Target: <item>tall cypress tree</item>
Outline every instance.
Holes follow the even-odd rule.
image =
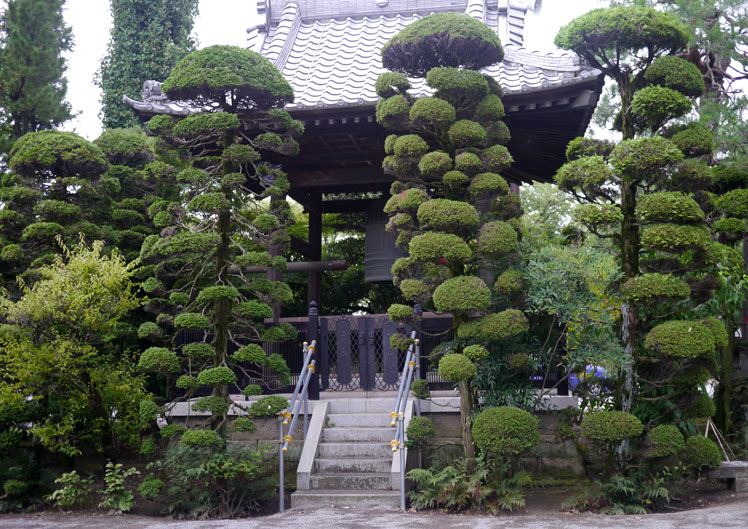
[[[5,11],[0,16],[0,154],[7,154],[15,141],[25,134],[55,127],[72,117],[71,106],[65,101],[67,82],[64,76],[66,66],[63,53],[72,49],[72,31],[64,22],[62,12],[65,0],[9,0]]]
[[[198,9],[199,0],[110,0],[113,23],[107,55],[103,58],[97,81],[102,90],[102,120],[105,128],[125,128],[139,124],[135,114],[121,102],[123,94],[133,97],[140,96],[143,79],[165,79],[179,60],[194,49],[194,42],[190,37]]]

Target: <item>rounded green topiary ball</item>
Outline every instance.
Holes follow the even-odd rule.
[[[514,161],[507,148],[502,145],[495,145],[486,149],[480,153],[480,157],[483,162],[484,167],[487,172],[499,173],[509,168]]]
[[[478,238],[478,249],[482,254],[494,257],[501,257],[517,251],[519,247],[517,233],[511,225],[503,221],[495,221],[484,224],[481,228]]]
[[[476,344],[477,345],[469,345],[463,349],[463,354],[468,357],[471,361],[475,362],[479,362],[485,359],[489,355],[489,351],[484,346]]]
[[[703,324],[708,327],[714,336],[716,349],[721,350],[728,346],[729,340],[728,334],[725,325],[724,321],[715,317],[707,317],[699,321]]]
[[[504,406],[488,408],[478,414],[473,422],[472,433],[476,445],[481,451],[503,456],[517,456],[536,445],[540,438],[537,429],[540,420],[525,411],[515,407]]]
[[[662,192],[647,194],[642,197],[637,203],[636,208],[636,214],[639,219],[646,222],[667,222],[680,224],[693,223],[700,223],[704,221],[705,215],[703,211],[695,200],[684,193],[675,191],[677,192]]]
[[[473,362],[463,354],[447,354],[439,360],[438,373],[441,378],[448,382],[457,382],[470,380],[477,375],[477,368]]]
[[[716,443],[710,439],[699,435],[688,437],[685,443],[685,448],[683,452],[683,462],[699,471],[709,469],[714,469],[720,467],[722,460],[720,450]]]
[[[644,427],[638,418],[631,414],[619,411],[600,411],[585,416],[581,423],[580,428],[582,435],[587,439],[604,442],[616,442],[641,435]]]
[[[709,328],[700,322],[696,321],[689,321],[671,320],[656,326],[648,333],[645,339],[645,346],[648,351],[672,358],[696,358],[709,355],[715,351],[715,337]]]
[[[392,304],[388,309],[388,316],[391,321],[396,322],[407,320],[413,318],[414,314],[414,310],[411,306],[400,304]]]
[[[410,447],[415,446],[423,446],[436,436],[436,435],[433,423],[430,418],[419,416],[412,417],[406,430],[406,446]]]
[[[501,274],[497,279],[494,286],[497,293],[506,296],[511,296],[520,291],[523,286],[523,277],[521,271],[514,269],[508,269]]]
[[[452,168],[453,164],[452,159],[449,154],[438,151],[425,154],[418,163],[418,168],[423,178],[429,180],[435,180],[439,179],[448,171]]]
[[[451,12],[447,13],[436,13],[423,18],[407,26],[388,41],[382,48],[382,62],[385,69],[406,73],[413,76],[422,76],[437,66],[462,67],[476,70],[501,61],[504,55],[503,49],[496,33],[484,24],[467,14]]]
[[[462,339],[486,342],[492,342],[499,341],[511,338],[524,332],[529,329],[529,323],[526,317],[520,310],[514,309],[507,309],[497,313],[493,313],[460,325],[457,331],[458,337]]]
[[[600,140],[582,137],[576,137],[567,144],[566,155],[567,161],[573,161],[583,157],[598,156],[605,157],[611,152],[614,147],[613,143],[607,140]]]
[[[417,135],[413,134],[409,134],[398,137],[394,144],[394,155],[400,157],[412,157],[421,156],[426,153],[429,149],[428,145],[424,139]]]
[[[646,440],[648,449],[646,455],[647,458],[664,458],[681,452],[685,447],[685,441],[683,436],[676,426],[670,425],[659,425],[648,432]]]
[[[626,180],[639,179],[651,181],[659,176],[669,167],[683,160],[683,155],[676,145],[661,136],[652,136],[622,141],[613,150],[608,159],[611,164]]]
[[[457,155],[455,158],[455,169],[468,175],[472,175],[482,171],[483,169],[483,163],[479,157],[475,154],[470,152],[466,152]]]
[[[477,122],[488,124],[498,121],[505,116],[505,109],[502,100],[498,95],[492,94],[487,94],[477,106],[475,111],[474,118]]]
[[[466,148],[479,146],[486,140],[486,131],[479,123],[469,120],[464,119],[456,122],[448,129],[448,136],[453,145],[457,148]]]
[[[442,312],[471,312],[480,310],[484,310],[490,306],[490,291],[482,279],[472,276],[459,276],[449,279],[437,287],[433,294],[433,300],[435,308]]]
[[[422,229],[461,234],[468,234],[474,231],[478,226],[480,222],[477,210],[470,204],[466,202],[443,199],[433,199],[423,203],[419,207],[417,213],[417,217]]]
[[[697,122],[693,122],[684,127],[678,127],[673,130],[670,139],[683,153],[687,157],[694,157],[711,154],[714,149],[714,140],[712,132],[704,125]]]
[[[711,397],[706,393],[702,391],[696,397],[688,406],[686,410],[688,417],[695,418],[700,418],[713,417],[716,412],[716,407]]]
[[[698,67],[689,61],[677,56],[665,56],[656,58],[644,73],[644,80],[649,84],[662,86],[675,90],[689,97],[698,97],[704,94],[706,89],[704,79]]]
[[[472,253],[467,243],[459,236],[452,234],[433,232],[426,232],[411,239],[409,245],[409,251],[412,258],[422,262],[434,262],[444,260],[445,262],[463,261],[470,258]]]
[[[705,226],[697,225],[697,226],[673,224],[658,224],[649,227],[644,230],[641,236],[641,243],[642,247],[671,253],[681,253],[685,251],[704,248],[712,240],[708,230]]]
[[[468,190],[471,195],[478,196],[487,193],[497,193],[501,195],[507,194],[510,190],[509,185],[503,177],[495,173],[486,172],[478,174],[471,179]]]
[[[268,59],[257,53],[248,49],[235,46],[215,45],[191,53],[179,61],[161,87],[171,100],[195,101],[199,105],[214,103],[226,105],[226,93],[231,91],[235,107],[250,109],[256,108],[267,109],[283,106],[294,101],[293,89],[278,70]]]
[[[429,125],[439,127],[444,127],[450,124],[456,120],[456,110],[450,103],[442,99],[434,97],[424,97],[417,100],[410,109],[409,119],[417,124],[424,125]]]
[[[645,302],[650,303],[656,300],[667,298],[678,299],[685,299],[690,296],[691,290],[688,284],[684,281],[670,274],[663,274],[654,273],[650,274],[643,274],[630,279],[623,284],[621,288],[621,293],[622,299],[636,303]]]
[[[636,117],[640,119],[653,129],[658,127],[668,120],[682,116],[691,110],[692,103],[686,96],[675,90],[659,86],[648,86],[636,92],[631,103],[631,113]]]
[[[404,96],[399,94],[380,101],[377,105],[375,111],[377,122],[385,128],[397,128],[402,126],[409,120],[410,105]]]

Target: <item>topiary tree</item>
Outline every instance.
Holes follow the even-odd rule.
[[[575,219],[599,237],[612,240],[619,255],[622,275],[621,294],[621,342],[632,367],[620,372],[616,405],[625,411],[637,411],[670,422],[691,404],[694,387],[683,383],[690,373],[713,368],[712,356],[716,348],[715,335],[725,331],[720,321],[713,328],[689,319],[685,312],[709,298],[716,285],[711,273],[718,263],[741,268],[743,260],[731,249],[713,240],[705,223],[712,208],[708,188],[712,179],[708,163],[713,144],[709,131],[696,123],[685,123],[685,117],[705,88],[701,74],[694,64],[674,55],[686,46],[690,32],[676,17],[645,6],[623,6],[593,10],[562,27],[554,42],[561,47],[576,52],[615,81],[621,104],[615,124],[624,139],[612,148],[608,143],[577,139],[567,149],[568,162],[555,175],[558,185],[584,203],[574,213]]]
[[[608,455],[606,471],[609,475],[612,470],[613,466],[614,445],[624,440],[638,437],[642,433],[644,428],[640,420],[635,416],[629,413],[618,411],[599,411],[585,416],[580,425],[580,430],[583,437],[602,444],[606,446]]]
[[[688,438],[685,443],[685,448],[683,452],[683,458],[687,465],[693,469],[697,473],[705,470],[714,469],[720,466],[722,461],[720,450],[716,443],[707,437],[697,435]]]
[[[17,275],[32,283],[38,267],[50,263],[59,250],[55,237],[61,236],[66,243],[75,243],[81,234],[90,240],[102,240],[109,244],[116,244],[117,238],[109,224],[111,216],[110,196],[119,190],[119,181],[106,176],[110,165],[99,147],[71,132],[41,131],[28,134],[18,140],[11,151],[10,167],[12,171],[3,176],[0,197],[3,207],[0,211],[0,259],[2,263],[2,283],[13,298],[21,295],[15,282]]]
[[[155,321],[142,324],[138,335],[156,344],[142,353],[139,364],[143,370],[177,377],[176,387],[185,391],[184,399],[192,396],[201,388],[210,388],[210,396],[191,402],[192,410],[209,412],[207,425],[221,437],[226,437],[230,406],[243,407],[229,399],[230,386],[249,396],[262,392],[258,383],[287,385],[290,371],[279,354],[268,355],[257,342],[278,342],[295,338],[296,330],[286,323],[265,327],[263,320],[274,317],[274,309],[291,299],[290,287],[276,279],[287,263],[281,254],[289,238],[283,228],[292,221],[289,206],[284,197],[289,185],[285,175],[278,167],[261,161],[262,153],[296,154],[303,126],[278,107],[294,100],[292,89],[268,60],[249,50],[228,46],[212,46],[186,56],[161,86],[171,99],[184,101],[208,110],[179,119],[164,115],[153,117],[147,127],[165,143],[181,149],[190,163],[175,176],[184,201],[155,200],[147,210],[160,234],[147,237],[141,249],[141,260],[152,269],[152,275],[142,286],[152,297],[146,308],[157,316]],[[268,276],[245,273],[244,267],[263,267]],[[247,429],[253,427],[246,421],[233,421],[232,428]],[[181,346],[178,337],[184,332],[191,333],[189,343]],[[276,374],[274,382],[262,376],[265,369]],[[269,198],[267,207],[259,200]]]
[[[491,353],[501,351],[498,344],[528,329],[522,312],[510,309],[514,281],[507,275],[495,287],[494,276],[506,270],[516,257],[519,237],[517,218],[521,213],[517,197],[509,195],[509,183],[500,175],[513,161],[505,145],[510,135],[503,121],[502,91],[494,79],[479,72],[482,67],[502,61],[503,49],[496,34],[482,23],[463,13],[436,13],[415,22],[393,37],[382,49],[383,65],[393,71],[380,75],[375,86],[381,99],[376,110],[377,122],[393,132],[385,141],[384,171],[395,178],[385,210],[390,217],[388,229],[397,235],[396,244],[410,253],[393,264],[394,284],[399,287],[405,299],[453,315],[458,338],[451,353],[440,359],[439,372],[445,380],[456,382],[460,389],[463,444],[466,458],[475,455],[470,423],[474,399],[470,381],[477,373],[477,365]],[[425,78],[425,82],[434,92],[433,96],[417,98],[408,92],[411,86],[408,76]],[[391,315],[399,319],[401,308]],[[483,316],[474,323],[469,321],[476,316]]]

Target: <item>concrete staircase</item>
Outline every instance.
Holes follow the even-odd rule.
[[[303,505],[378,505],[399,506],[399,490],[393,490],[393,483],[398,487],[398,481],[393,479],[393,454],[389,443],[394,437],[394,429],[390,424],[389,413],[394,406],[394,398],[342,398],[329,400],[308,478],[300,475],[306,455],[302,454],[297,490],[291,497],[292,508]],[[310,427],[311,433],[315,421],[319,422],[321,414],[316,409]],[[307,443],[315,441],[308,436]]]

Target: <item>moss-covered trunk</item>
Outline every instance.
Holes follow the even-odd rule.
[[[460,407],[461,422],[462,434],[462,441],[464,449],[464,454],[467,459],[473,459],[475,456],[475,450],[471,427],[472,395],[469,381],[459,381]]]
[[[226,365],[228,350],[228,336],[230,317],[230,301],[222,297],[215,302],[213,327],[214,331],[215,367]],[[230,281],[228,277],[230,264],[229,248],[230,244],[231,214],[229,210],[223,210],[218,214],[217,230],[220,240],[216,253],[216,262],[217,284],[227,285]],[[227,436],[227,410],[220,414],[214,414],[211,418],[211,427],[217,431],[222,438]],[[219,384],[213,388],[213,395],[229,402],[227,384]]]
[[[725,435],[731,429],[731,401],[733,390],[732,380],[733,378],[733,353],[735,345],[735,326],[732,318],[726,318],[725,321],[728,338],[728,345],[720,350],[720,363],[719,384],[715,392],[716,413],[715,418],[716,424]]]

